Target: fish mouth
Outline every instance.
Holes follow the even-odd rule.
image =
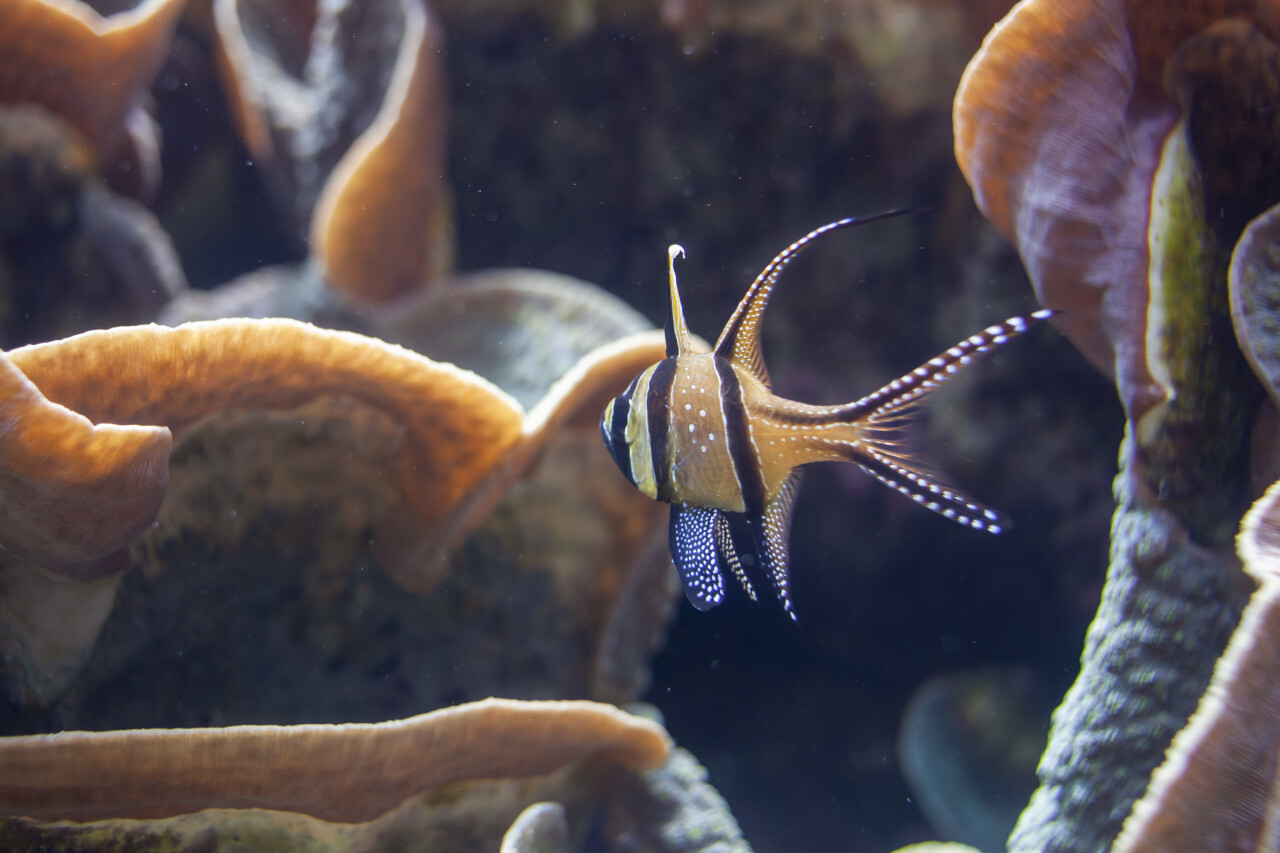
[[[609,412],[606,410],[599,423],[599,427],[602,440],[606,448],[612,451],[611,441],[609,427]]]

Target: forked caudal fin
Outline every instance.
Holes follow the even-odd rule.
[[[949,381],[978,357],[1022,334],[1055,314],[1052,310],[1044,309],[1023,317],[1013,317],[967,338],[910,372],[861,399],[828,413],[832,420],[860,424],[864,431],[864,440],[842,446],[846,458],[877,479],[923,506],[965,526],[992,533],[1000,533],[1011,528],[1011,520],[1002,513],[976,502],[960,491],[942,483],[920,467],[901,448],[896,437],[908,419],[928,395]]]

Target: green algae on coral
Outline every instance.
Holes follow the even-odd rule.
[[[1100,850],[1112,841],[1173,736],[1191,715],[1242,606],[1247,586],[1229,549],[1234,529],[1249,500],[1249,438],[1261,393],[1235,343],[1228,312],[1227,251],[1237,237],[1226,228],[1254,203],[1260,182],[1239,176],[1269,174],[1267,159],[1253,157],[1254,129],[1274,114],[1271,59],[1239,25],[1212,25],[1227,9],[1205,3],[1138,15],[1128,4],[1023,2],[992,33],[963,81],[956,103],[957,154],[984,211],[1018,247],[1038,292],[1069,314],[1073,341],[1114,377],[1131,422],[1116,483],[1110,566],[1099,610],[1087,636],[1080,675],[1056,714],[1037,790],[1008,844],[1017,852]]]
[[[1147,784],[1147,774],[1161,762],[1166,747],[1193,711],[1242,608],[1246,588],[1228,544],[1248,494],[1247,437],[1260,392],[1227,329],[1226,268],[1205,220],[1196,164],[1181,124],[1168,136],[1152,194],[1147,361],[1167,396],[1132,424],[1121,454],[1108,576],[1099,610],[1087,636],[1080,675],[1056,713],[1048,747],[1040,767],[1041,783],[1010,841],[1010,850],[1085,850],[1110,841]]]
[[[1190,145],[1185,122],[1180,122],[1166,139],[1153,187],[1148,238],[1150,258],[1146,356],[1150,373],[1164,391],[1164,399],[1142,415],[1133,428],[1140,472],[1157,501],[1172,510],[1196,541],[1213,548],[1229,545],[1248,500],[1247,454],[1249,429],[1259,400],[1258,387],[1231,334],[1226,260],[1206,218],[1200,169]]]

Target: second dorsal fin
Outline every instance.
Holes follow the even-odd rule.
[[[845,218],[816,228],[784,249],[760,272],[740,302],[721,333],[714,348],[714,355],[729,360],[746,369],[768,388],[770,382],[759,345],[760,323],[779,274],[801,250],[823,235],[845,228],[920,211],[918,208],[892,210],[866,216]]]

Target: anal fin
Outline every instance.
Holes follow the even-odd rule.
[[[783,608],[792,619],[796,619],[789,592],[789,539],[791,522],[795,501],[801,481],[801,468],[794,468],[778,494],[765,508],[763,512],[749,519],[756,548],[761,564],[769,578]]]
[[[720,512],[717,516],[715,527],[715,534],[718,551],[753,602],[758,601],[757,595],[743,568],[735,546],[730,522],[726,513]]]

